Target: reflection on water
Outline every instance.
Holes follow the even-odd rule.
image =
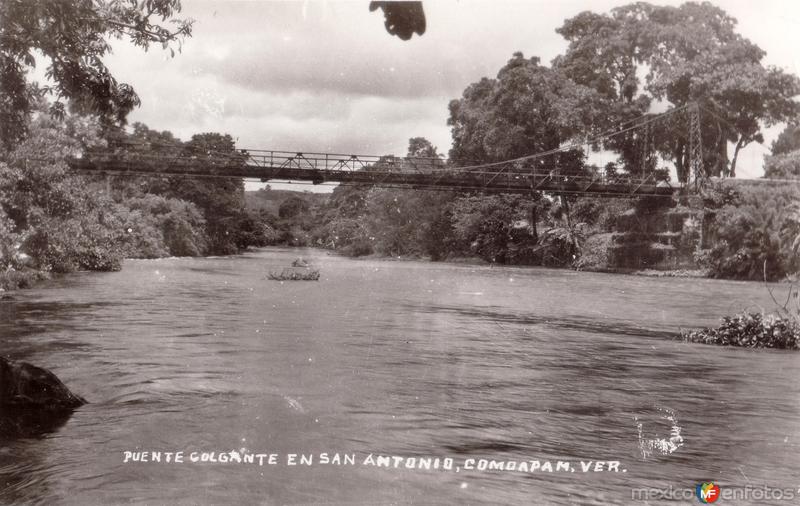
[[[0,502],[63,503],[358,503],[485,503],[628,504],[632,487],[692,487],[702,479],[723,485],[791,486],[799,465],[800,414],[799,355],[790,353],[729,349],[682,343],[675,339],[680,328],[713,324],[720,315],[746,307],[769,306],[769,297],[760,284],[699,280],[644,278],[550,270],[344,259],[312,251],[301,252],[321,268],[320,282],[286,283],[265,280],[268,272],[289,265],[299,251],[273,249],[230,258],[129,261],[119,273],[75,275],[0,302],[0,335],[4,354],[48,368],[89,401],[59,427],[0,441]],[[452,472],[348,466],[123,465],[123,451],[228,451],[233,449],[269,453],[345,453],[511,460],[619,460],[626,473]],[[683,441],[677,452],[642,457],[638,429],[649,437],[669,437],[671,426],[663,410],[673,410]]]

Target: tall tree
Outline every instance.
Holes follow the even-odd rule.
[[[777,68],[763,65],[764,51],[736,32],[736,20],[708,2],[700,3],[688,2],[678,7],[660,6],[639,2],[611,10],[610,14],[583,13],[566,21],[558,31],[570,42],[566,54],[555,62],[574,82],[595,88],[622,114],[638,101],[641,112],[646,112],[644,106],[656,101],[665,102],[673,109],[695,102],[703,107],[703,144],[705,148],[704,167],[707,175],[735,175],[737,158],[741,149],[752,142],[763,142],[761,128],[797,117],[800,107],[793,99],[800,91],[800,79]],[[659,139],[656,147],[664,157],[673,161],[682,181],[687,178],[688,140],[673,128]],[[733,144],[733,158],[728,157],[728,143]],[[619,152],[626,146],[610,146]]]
[[[557,148],[567,141],[580,136],[594,124],[601,111],[597,108],[598,92],[584,85],[574,83],[561,71],[541,65],[538,57],[526,58],[518,51],[499,72],[496,79],[484,79],[469,86],[460,99],[451,101],[449,122],[454,142],[449,156],[456,161],[478,162],[497,161],[516,158]],[[550,168],[557,166],[567,170],[579,170],[583,162],[583,151],[578,149],[534,161],[534,166]]]
[[[0,122],[0,140],[8,149],[23,138],[28,124],[26,118],[33,108],[38,96],[49,93],[56,98],[50,111],[63,118],[66,101],[77,110],[98,115],[110,124],[123,122],[127,114],[139,104],[139,99],[131,86],[119,82],[112,76],[102,59],[110,52],[110,39],[125,39],[146,50],[153,44],[160,44],[174,52],[170,45],[191,34],[192,21],[175,18],[181,7],[180,0],[150,0],[121,2],[116,0],[3,0],[0,4]],[[40,87],[29,82],[28,75],[37,63],[36,53],[42,55],[46,61],[46,76],[54,84]]]

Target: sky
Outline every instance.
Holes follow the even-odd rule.
[[[369,1],[276,1],[184,0],[181,16],[195,19],[192,38],[186,39],[174,58],[157,46],[146,52],[120,41],[105,61],[119,81],[133,85],[143,104],[128,117],[130,122],[140,121],[157,130],[169,130],[184,140],[199,132],[230,133],[240,148],[368,154],[405,154],[409,137],[424,136],[446,154],[452,142],[447,122],[449,101],[460,96],[467,86],[483,77],[494,77],[515,51],[522,51],[526,57],[539,56],[545,63],[566,50],[566,42],[555,31],[565,19],[586,10],[605,12],[630,1],[606,0],[453,1],[449,0],[423,1],[428,31],[405,42],[385,32],[382,11],[368,12]],[[716,4],[739,20],[739,32],[767,52],[764,62],[800,76],[800,2],[789,0],[716,0]],[[763,175],[763,156],[783,126],[767,129],[765,146],[753,145],[741,154],[737,171],[742,178]],[[682,2],[652,2],[677,5]]]

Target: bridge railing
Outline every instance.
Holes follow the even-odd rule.
[[[401,171],[426,173],[446,169],[448,165],[447,159],[432,157],[399,157],[392,155],[377,156],[350,154],[256,150],[242,150],[251,164],[263,167],[291,167],[301,169],[324,170],[341,170],[345,171],[368,170]]]
[[[306,180],[318,183],[329,181],[347,184],[366,184],[423,188],[448,188],[474,190],[521,192],[606,193],[612,195],[669,193],[672,187],[667,183],[656,180],[654,173],[641,177],[608,174],[595,170],[578,171],[543,165],[534,166],[511,162],[469,167],[449,167],[446,161],[440,158],[404,158],[389,156],[339,155],[341,154],[245,150],[225,153],[211,152],[161,152],[112,150],[108,151],[97,150],[86,153],[85,158],[71,161],[73,168],[86,171],[154,175],[174,175],[220,177],[249,177],[264,180]]]

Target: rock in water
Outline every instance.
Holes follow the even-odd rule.
[[[39,409],[49,411],[57,411],[72,410],[86,403],[85,399],[72,393],[54,374],[47,370],[24,362],[14,362],[0,356],[0,411],[11,408]]]

